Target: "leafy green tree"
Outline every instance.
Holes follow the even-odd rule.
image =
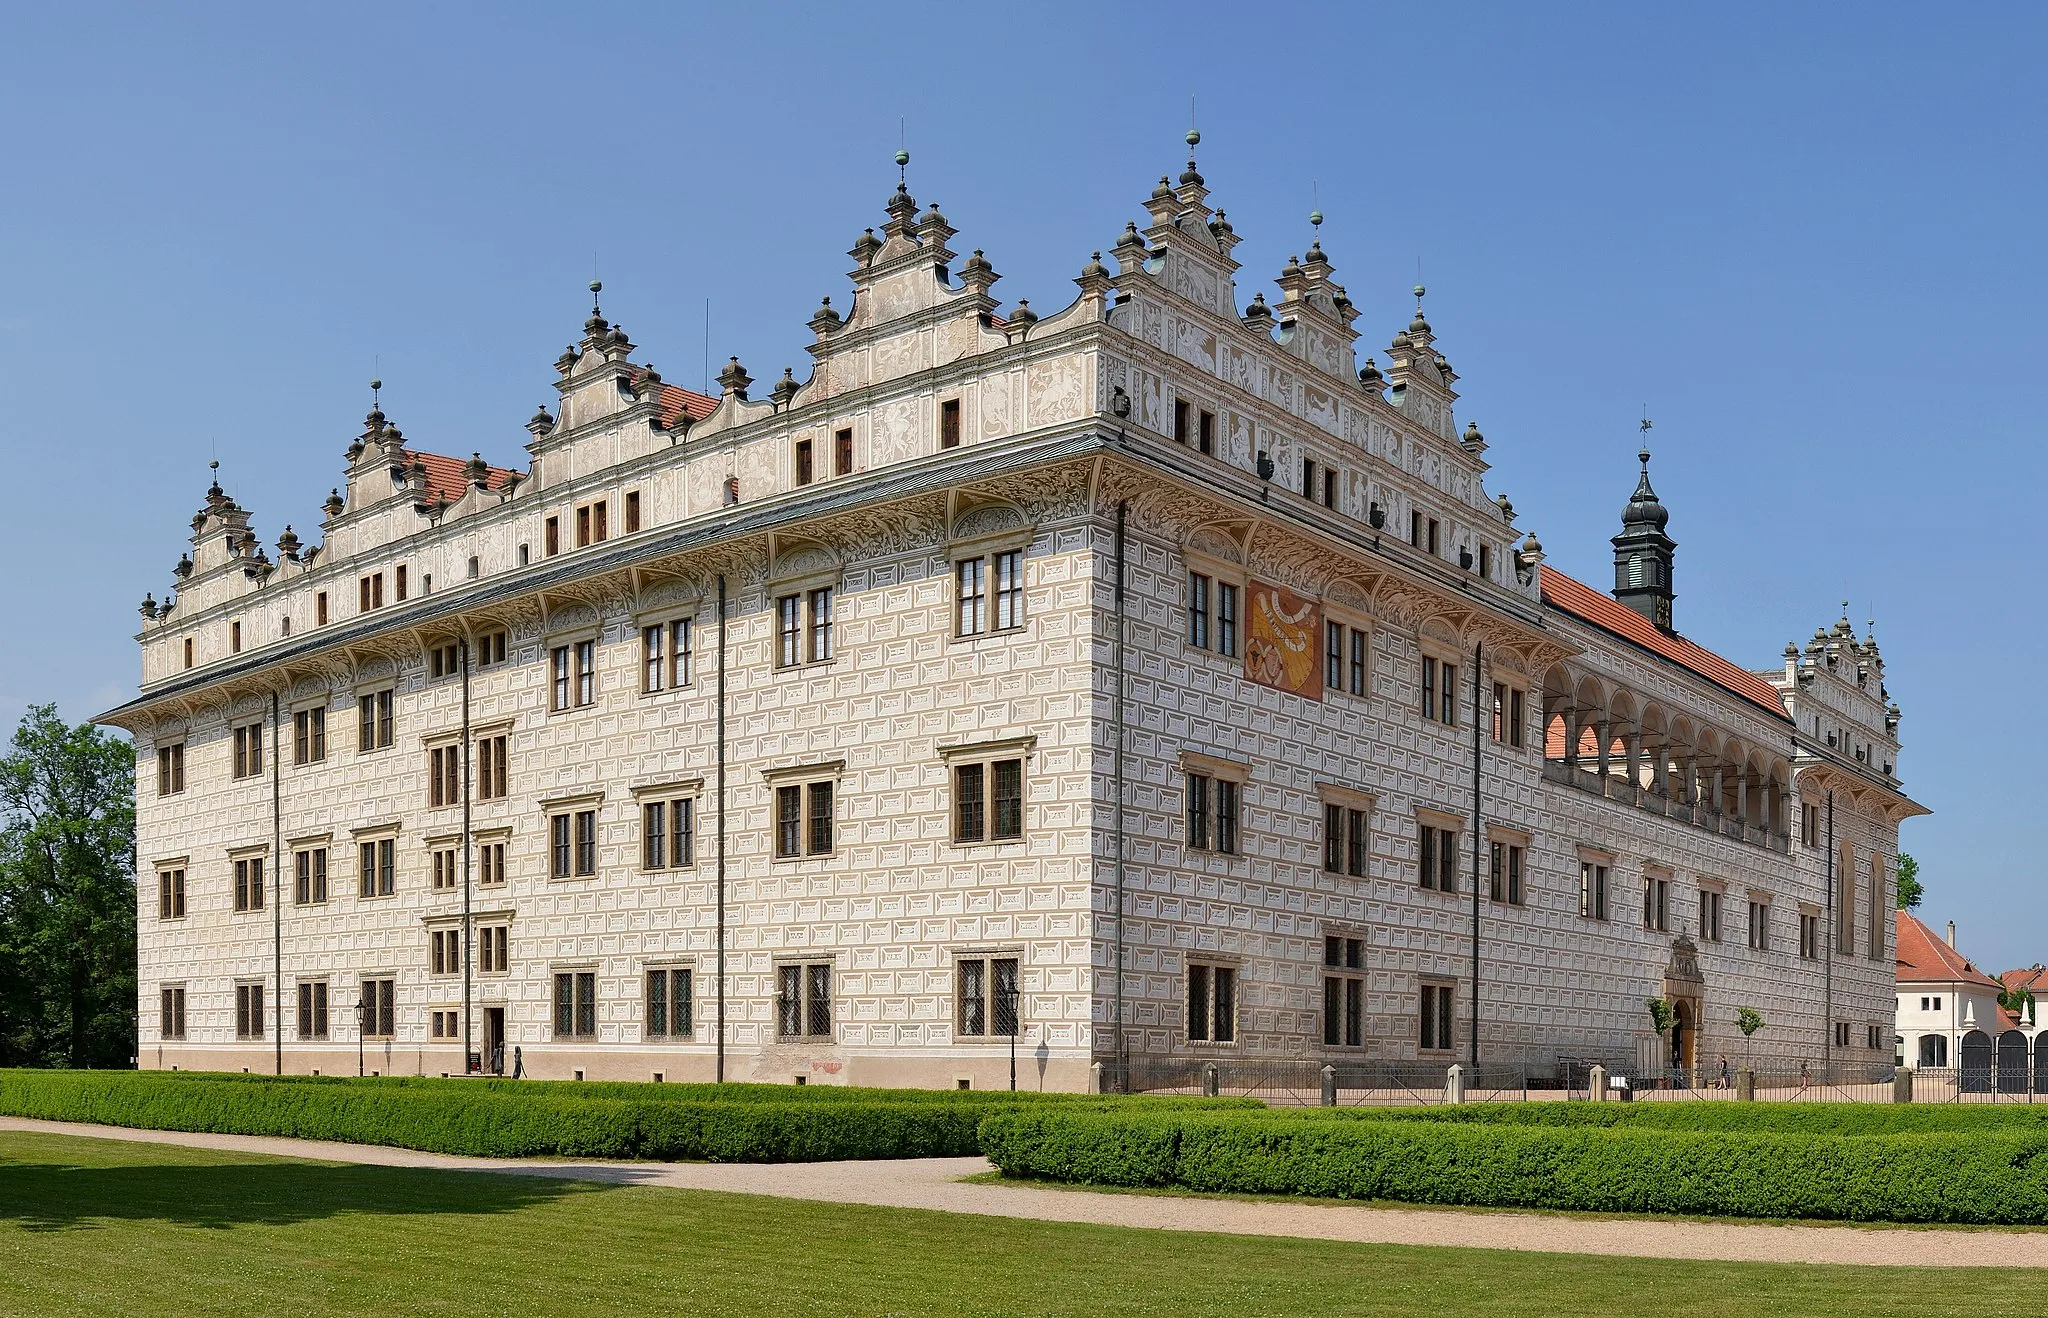
[[[136,891],[134,877],[134,752],[129,744],[88,724],[70,726],[51,705],[31,706],[12,736],[10,753],[0,758],[0,1065],[127,1066],[135,1052]]]
[[[1754,1033],[1767,1023],[1753,1007],[1743,1006],[1738,1008],[1734,1022],[1745,1038],[1745,1065],[1750,1060],[1750,1042]]]
[[[1897,903],[1900,909],[1918,908],[1924,896],[1924,889],[1919,879],[1917,862],[1911,855],[1901,852],[1897,858]]]

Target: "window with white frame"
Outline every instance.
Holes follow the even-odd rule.
[[[505,884],[507,877],[506,863],[507,843],[496,840],[485,840],[477,842],[475,855],[477,884],[487,887]]]
[[[1770,944],[1769,917],[1770,907],[1767,901],[1752,897],[1748,904],[1748,946],[1751,950],[1768,951]],[[1814,933],[1819,934],[1817,921]]]
[[[833,587],[822,586],[803,591],[786,594],[777,598],[777,666],[785,668],[827,662],[833,658]]]
[[[461,949],[461,930],[454,928],[429,930],[430,946],[429,968],[431,975],[442,976],[460,974],[463,968]]]
[[[1818,912],[1802,911],[1799,917],[1799,954],[1801,959],[1810,961],[1819,960],[1821,956],[1821,917]],[[1934,998],[1935,1009],[1939,1010],[1940,998]],[[1923,1011],[1927,1008],[1923,998]]]
[[[1527,722],[1527,696],[1521,687],[1497,680],[1493,685],[1492,740],[1515,749],[1525,745]]]
[[[1525,877],[1524,877],[1527,840],[1526,836],[1497,834],[1489,840],[1489,897],[1493,901],[1511,905],[1526,905]]]
[[[444,808],[458,805],[461,801],[461,744],[453,743],[429,748],[428,803],[429,808]]]
[[[1432,812],[1418,815],[1418,829],[1417,874],[1419,887],[1448,894],[1458,892],[1462,830],[1462,824],[1455,817]]]
[[[328,847],[320,846],[298,849],[294,854],[294,901],[296,905],[321,905],[328,901]]]
[[[1643,880],[1643,927],[1648,930],[1666,932],[1669,928],[1669,910],[1670,878],[1666,875],[1652,871],[1646,871]]]
[[[1187,643],[1193,647],[1211,651],[1224,657],[1236,657],[1239,647],[1239,586],[1234,582],[1218,579],[1207,573],[1191,571],[1188,576],[1187,613],[1188,622]]]
[[[1459,668],[1457,664],[1449,660],[1426,654],[1421,657],[1420,707],[1425,720],[1440,723],[1445,726],[1456,726]]]
[[[436,892],[451,892],[458,888],[460,878],[458,849],[453,846],[434,845],[430,850],[431,888]]]
[[[294,765],[302,765],[321,762],[326,759],[326,707],[321,706],[297,710],[293,714],[293,743]]]
[[[503,798],[509,794],[508,737],[503,734],[480,736],[476,741],[475,796],[479,801]]]
[[[1238,968],[1233,965],[1191,960],[1187,967],[1186,982],[1187,1037],[1192,1042],[1231,1043],[1237,1039]]]
[[[1367,632],[1334,619],[1325,619],[1325,689],[1357,696],[1367,695],[1367,678],[1369,645]]]
[[[596,872],[597,848],[597,810],[592,807],[577,809],[559,809],[548,815],[549,837],[550,877],[556,879],[592,877]]]
[[[363,693],[358,696],[358,752],[367,752],[390,747],[393,741],[394,726],[392,689],[387,688],[374,692]]]
[[[1372,797],[1333,787],[1325,787],[1321,789],[1323,813],[1322,868],[1326,873],[1365,877],[1368,872]]]
[[[183,919],[186,914],[186,870],[181,866],[159,870],[158,915],[159,920]]]
[[[164,796],[178,794],[184,790],[184,743],[179,743],[157,747],[157,795]]]
[[[233,860],[234,889],[233,907],[236,912],[254,912],[264,909],[265,858],[261,856],[246,856]]]
[[[1185,837],[1188,850],[1233,856],[1239,852],[1242,778],[1221,772],[1204,762],[1185,771],[1184,787]]]
[[[476,932],[477,970],[482,974],[506,974],[509,970],[509,926],[504,924],[494,924],[481,926]]]
[[[259,721],[233,727],[232,732],[232,776],[238,779],[260,775],[263,769],[263,743],[264,725]]]
[[[1580,903],[1582,917],[1604,921],[1609,918],[1608,910],[1610,861],[1605,858],[1589,858],[1581,856]]]
[[[167,1040],[183,1040],[186,1036],[186,988],[181,985],[160,987],[160,1038]]]
[[[1722,939],[1721,926],[1723,894],[1719,889],[1702,887],[1698,895],[1699,906],[1698,935],[1702,941],[1718,942]]]

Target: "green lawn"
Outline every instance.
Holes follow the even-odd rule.
[[[2033,1273],[1942,1272],[1629,1260],[1212,1236],[815,1204],[655,1188],[604,1187],[541,1178],[347,1166],[80,1138],[0,1133],[0,1314],[323,1314],[733,1314],[1108,1314],[1356,1315],[1617,1313],[1785,1315],[2035,1315],[2048,1300],[2048,1277]]]

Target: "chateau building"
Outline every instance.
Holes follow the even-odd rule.
[[[1699,1064],[1738,1047],[1736,1007],[1762,1012],[1754,1053],[1890,1065],[1896,826],[1918,808],[1897,778],[1897,721],[1876,642],[1842,620],[1763,670],[1730,664],[1678,632],[1669,519],[1643,464],[1617,536],[1612,596],[1561,575],[1485,483],[1487,439],[1453,420],[1456,378],[1420,306],[1379,360],[1356,358],[1355,306],[1318,241],[1242,305],[1233,231],[1189,153],[1057,312],[999,304],[992,265],[901,185],[852,248],[852,297],[812,315],[807,378],[787,368],[764,393],[735,358],[711,397],[668,385],[596,306],[553,368],[557,400],[531,417],[524,469],[429,454],[373,408],[311,546],[285,526],[270,556],[245,509],[214,484],[165,600],[143,602],[141,693],[103,719],[132,731],[137,749],[142,1065],[433,1074],[521,1065],[528,1076],[1006,1085],[1072,1089],[1121,1056],[1447,1064],[1454,1059],[1548,1075],[1563,1059]],[[1674,1003],[1677,1029],[1651,1034],[1648,998]]]

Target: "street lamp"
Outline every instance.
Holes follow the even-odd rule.
[[[1017,1088],[1017,1065],[1016,1050],[1018,1036],[1020,1032],[1019,1007],[1020,985],[1018,978],[1013,977],[1007,987],[999,985],[996,999],[997,1027],[1009,1036],[1009,1088],[1014,1092]]]
[[[356,1008],[358,1016],[358,1077],[363,1078],[365,1074],[364,1044],[365,1024],[365,997],[361,992],[359,987],[359,994]]]

